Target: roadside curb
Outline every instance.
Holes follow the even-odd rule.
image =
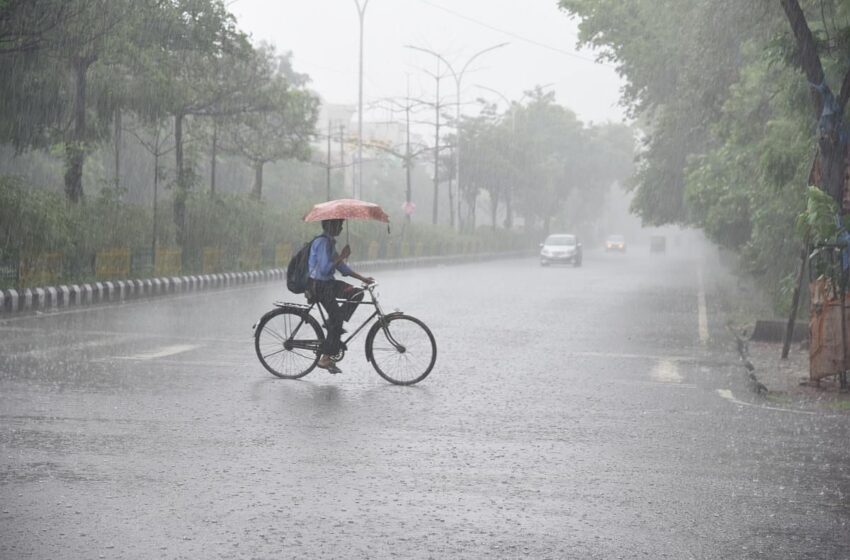
[[[262,270],[197,275],[118,280],[69,285],[0,290],[0,317],[18,313],[61,309],[72,307],[120,303],[131,300],[152,299],[167,295],[176,295],[215,290],[224,290],[250,284],[285,280],[286,268],[273,268]],[[431,266],[447,264],[457,264],[514,257],[527,256],[529,251],[513,251],[509,252],[495,252],[460,255],[437,256],[374,260],[353,263],[355,268],[363,271],[420,266]]]
[[[762,383],[758,378],[755,367],[752,363],[749,356],[748,340],[741,337],[740,335],[729,328],[729,331],[735,339],[736,345],[736,349],[746,374],[747,380],[753,391],[760,395],[769,393],[767,386]]]

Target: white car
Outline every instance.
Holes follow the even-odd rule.
[[[570,263],[576,267],[580,267],[582,263],[582,246],[575,235],[571,234],[553,234],[548,236],[544,242],[540,245],[540,262],[541,266],[547,266],[551,263]]]

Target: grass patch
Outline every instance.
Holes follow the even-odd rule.
[[[850,410],[850,396],[842,397],[842,400],[838,400],[831,402],[827,404],[828,408],[835,410]]]

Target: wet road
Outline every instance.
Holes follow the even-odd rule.
[[[586,254],[584,266],[541,268],[531,259],[377,273],[383,304],[422,318],[434,331],[440,352],[432,375],[416,387],[395,387],[380,379],[363,357],[362,338],[354,342],[336,377],[318,369],[300,381],[278,380],[263,370],[253,354],[251,325],[284,291],[278,284],[143,303],[0,320],[0,558],[712,558],[849,558],[850,416],[837,413],[813,414],[767,406],[748,390],[713,300],[720,278],[696,255],[651,257],[638,247],[627,255]]]

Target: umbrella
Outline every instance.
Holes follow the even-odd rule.
[[[387,231],[389,234],[389,217],[379,205],[361,200],[353,199],[339,199],[317,204],[304,216],[304,221],[319,221],[329,219],[342,219],[349,220],[353,219],[374,220],[387,223]],[[348,227],[346,227],[346,234],[347,242],[350,238],[350,232]]]
[[[330,219],[355,219],[374,220],[386,223],[389,223],[389,217],[379,205],[372,203],[355,199],[339,199],[317,204],[304,216],[304,221],[318,221]]]

